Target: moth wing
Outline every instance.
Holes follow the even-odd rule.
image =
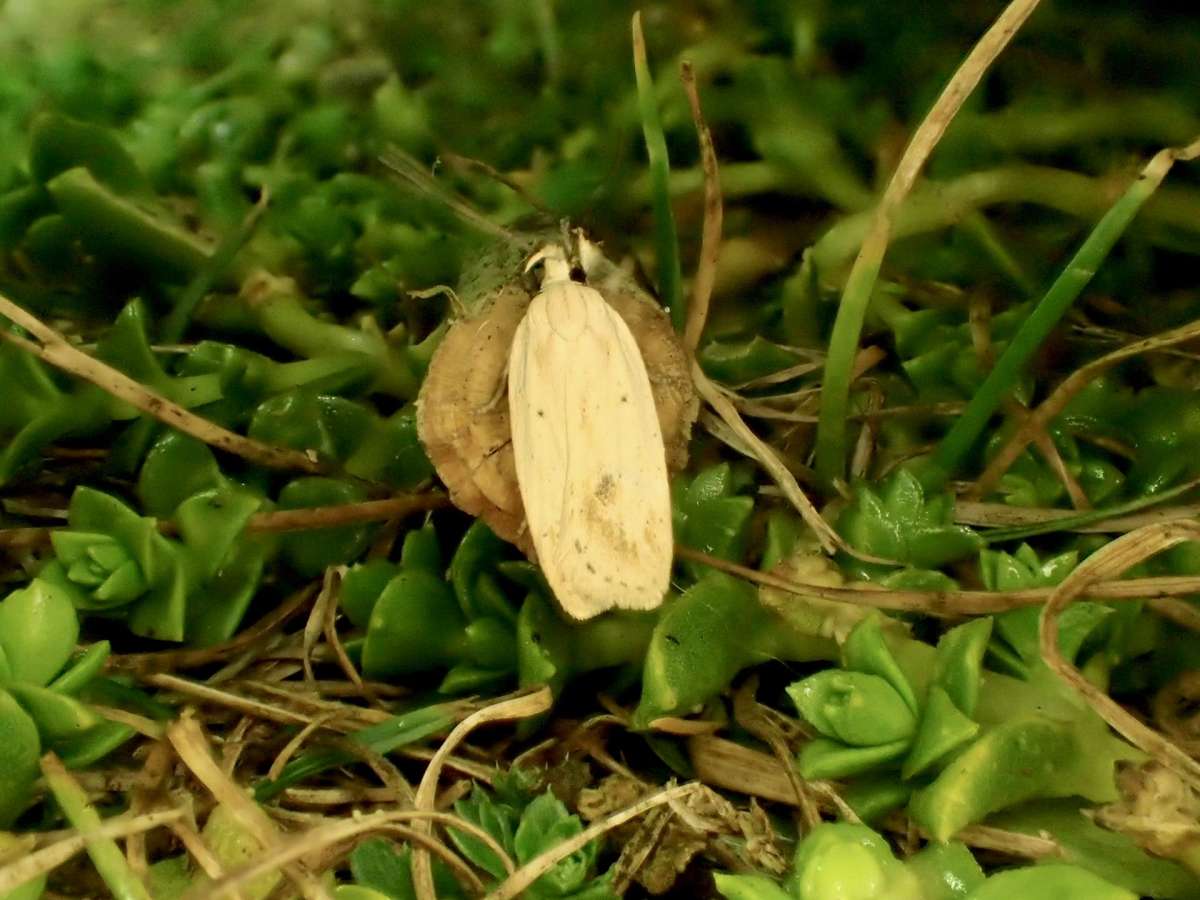
[[[586,619],[610,608],[651,609],[659,606],[668,588],[673,551],[670,500],[662,434],[650,384],[638,347],[625,322],[594,289],[570,282],[551,282],[533,301],[515,336],[509,370],[510,415],[516,468],[530,534],[545,576],[563,608],[575,618]]]

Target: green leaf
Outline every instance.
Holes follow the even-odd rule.
[[[87,730],[101,723],[101,718],[83,704],[68,695],[60,694],[46,688],[30,684],[14,683],[7,686],[8,692],[29,714],[37,726],[43,741],[49,744],[78,738]]]
[[[1034,801],[989,817],[989,824],[1007,830],[1029,835],[1052,834],[1062,851],[1062,861],[1083,867],[1110,882],[1138,894],[1169,900],[1190,900],[1200,895],[1200,877],[1176,862],[1152,855],[1143,849],[1129,835],[1099,827],[1074,800]]]
[[[416,900],[411,871],[411,850],[408,846],[398,849],[388,840],[376,837],[366,840],[357,847],[350,856],[351,872],[358,885],[377,891],[389,900]],[[465,896],[455,877],[444,863],[435,857],[432,861],[436,896],[442,900],[462,900]]]
[[[984,884],[967,895],[966,900],[1009,900],[1014,897],[1043,898],[1058,900],[1138,900],[1136,895],[1112,884],[1084,869],[1075,866],[1058,863],[1025,867],[994,874]]]
[[[979,725],[963,714],[943,688],[937,684],[930,686],[918,730],[901,770],[901,777],[908,780],[921,774],[977,735],[980,729]]]
[[[402,569],[396,564],[384,559],[374,559],[350,567],[342,579],[340,597],[341,608],[354,626],[361,629],[367,628],[371,614],[380,596],[387,585]]]
[[[35,723],[13,697],[5,691],[0,690],[0,733],[4,736],[0,743],[0,829],[9,828],[24,810],[32,796],[34,784],[39,772],[38,761],[43,750]]]
[[[429,522],[420,528],[409,531],[405,536],[401,553],[401,566],[408,570],[422,570],[441,576],[445,571],[436,530]]]
[[[305,577],[316,577],[328,567],[352,562],[366,551],[374,528],[369,525],[348,525],[339,527],[314,529],[286,534],[280,540],[281,553],[293,570]],[[360,502],[368,498],[365,490],[357,484],[326,477],[313,476],[294,479],[285,486],[279,496],[279,509],[298,509]]]
[[[705,703],[725,689],[736,674],[750,665],[777,658],[799,661],[831,658],[836,655],[836,644],[820,634],[820,623],[816,623],[812,633],[807,633],[769,612],[760,602],[755,588],[746,582],[714,571],[676,598],[667,601],[653,630],[643,669],[642,695],[632,721],[641,730],[657,717],[682,714]]]
[[[468,620],[490,614],[516,621],[516,613],[499,587],[491,571],[498,562],[509,557],[512,549],[491,531],[481,519],[476,519],[463,537],[450,562],[449,578],[462,613]]]
[[[570,814],[553,793],[548,790],[528,803],[523,811],[513,839],[513,846],[518,862],[524,864],[582,832],[583,826],[578,817]],[[559,862],[535,882],[530,891],[536,896],[553,897],[574,896],[590,878],[598,850],[598,841],[592,841]]]
[[[47,685],[62,669],[74,651],[79,635],[78,617],[68,595],[62,590],[40,579],[35,579],[25,588],[12,592],[0,605],[0,642],[13,680],[39,686]]]
[[[791,894],[800,900],[825,900],[829,898],[851,898],[864,900],[922,900],[916,879],[894,856],[886,841],[866,826],[843,823],[822,823],[815,827],[798,845],[791,873],[785,883]]]
[[[876,490],[865,484],[858,484],[851,502],[842,513],[838,521],[839,530],[850,544],[860,551],[886,559],[920,568],[933,569],[973,554],[982,546],[982,539],[968,528],[954,524],[952,498],[945,493],[928,500],[917,478],[906,469],[899,469]]]
[[[369,888],[356,885],[340,885],[334,889],[333,895],[336,900],[391,900],[391,895]]]
[[[883,637],[882,626],[882,615],[877,612],[868,616],[851,631],[843,645],[842,651],[845,667],[856,671],[879,676],[888,682],[904,700],[914,714],[918,711],[917,698],[908,680],[901,671]]]
[[[739,385],[795,366],[804,358],[795,351],[756,335],[748,340],[735,343],[710,342],[699,353],[699,362],[707,375],[728,385]]]
[[[961,900],[985,881],[984,872],[968,848],[961,842],[953,841],[948,843],[929,843],[923,849],[906,860],[906,865],[916,877],[922,889],[921,900]]]
[[[715,884],[721,895],[729,900],[794,900],[792,896],[771,879],[756,875],[736,875],[717,872],[713,875]]]
[[[842,798],[846,803],[864,823],[872,826],[888,814],[903,807],[910,798],[913,787],[898,778],[895,771],[884,771],[855,778],[844,787],[841,792]]]
[[[30,144],[29,157],[30,174],[36,181],[44,183],[60,173],[79,165],[86,166],[96,179],[122,193],[139,193],[148,190],[148,183],[133,158],[110,129],[55,113],[42,113],[31,123],[29,135]]]
[[[263,850],[258,840],[224,804],[217,804],[209,815],[200,834],[224,870],[232,871],[253,861]],[[283,877],[279,870],[265,872],[242,884],[240,890],[246,900],[263,900],[272,893]],[[208,880],[201,878],[198,883]]]
[[[911,739],[916,729],[917,717],[901,695],[883,678],[861,672],[828,669],[793,684],[787,690],[801,715],[824,735],[855,747],[868,747]]]
[[[825,738],[817,738],[806,744],[799,755],[798,762],[799,772],[807,779],[838,779],[860,774],[894,764],[901,758],[910,745],[910,739],[906,738],[890,743],[859,747],[851,747],[836,741]]]
[[[486,791],[476,785],[468,797],[455,802],[455,811],[460,817],[477,825],[495,839],[511,856],[515,855],[515,835],[520,819],[519,812],[509,805],[496,802]],[[477,837],[461,830],[450,828],[448,833],[457,848],[471,862],[498,880],[502,880],[507,872],[500,858]]]
[[[150,515],[164,518],[172,516],[179,505],[189,497],[199,492],[219,487],[227,483],[209,446],[196,439],[173,430],[168,430],[150,447],[138,475],[137,494],[142,506]]]
[[[443,667],[459,661],[466,623],[457,607],[453,593],[444,580],[425,571],[402,571],[389,582],[373,608],[368,625],[362,660],[363,673],[371,678],[386,678]]]
[[[1027,717],[996,726],[950,762],[933,783],[915,793],[910,804],[910,812],[914,819],[938,841],[947,841],[967,825],[980,821],[989,814],[1036,797],[1050,796],[1069,787],[1064,784],[1063,771],[1071,765],[1075,756],[1089,751],[1078,743],[1069,727],[1044,719]]]
[[[348,740],[361,744],[374,754],[384,755],[450,729],[454,723],[456,707],[451,704],[435,704],[411,710],[347,736]],[[254,795],[259,802],[267,802],[292,785],[327,770],[359,758],[355,753],[341,749],[316,749],[299,755],[286,766],[274,781],[261,781],[255,786]]]
[[[992,629],[992,620],[988,617],[982,617],[960,625],[946,632],[939,640],[935,657],[934,684],[941,687],[962,713],[968,717],[973,716],[978,698],[982,660]]]

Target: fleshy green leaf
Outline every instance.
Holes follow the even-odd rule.
[[[25,588],[12,592],[0,605],[0,640],[13,680],[40,686],[46,685],[61,671],[73,652],[79,636],[78,618],[71,600],[64,591],[40,579],[36,579]]]
[[[919,727],[901,771],[903,779],[910,779],[921,774],[978,734],[980,726],[962,713],[943,688],[935,684],[929,688]]]

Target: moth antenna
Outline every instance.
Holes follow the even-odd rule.
[[[502,239],[512,244],[519,244],[520,240],[514,233],[491,221],[481,212],[436,180],[417,159],[393,146],[381,154],[379,160],[401,182],[418,193],[430,196],[447,207],[466,224],[488,235]]]
[[[551,219],[555,216],[554,212],[519,182],[485,162],[469,157],[447,152],[442,154],[442,159],[449,167],[461,172],[472,171],[483,175],[510,189],[535,211]]]

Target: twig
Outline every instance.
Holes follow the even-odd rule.
[[[684,332],[684,346],[693,353],[698,346],[705,326],[718,267],[723,219],[723,207],[717,158],[710,131],[703,117],[692,64],[684,60],[681,64],[681,78],[688,100],[699,143],[705,180],[702,241],[689,304]]]
[[[440,492],[431,491],[417,494],[401,494],[386,498],[351,503],[256,513],[247,520],[246,533],[276,533],[320,529],[388,520],[421,512],[442,508],[450,504],[449,498]],[[19,548],[38,546],[47,543],[56,527],[36,526],[5,529],[0,529],[0,547]],[[164,519],[157,523],[163,533],[174,534],[178,527],[173,521]]]
[[[163,689],[226,708],[233,709],[257,718],[289,725],[304,725],[311,721],[311,717],[277,706],[229,692],[204,684],[168,674],[152,674],[141,678],[143,682]]]
[[[689,755],[699,779],[708,785],[794,806],[797,801],[783,764],[773,756],[723,738],[704,736],[689,740]],[[961,830],[955,837],[971,846],[1000,851],[1013,856],[1035,859],[1061,855],[1061,848],[1054,840],[981,825],[973,825]],[[833,786],[823,781],[812,781],[807,783],[812,789],[823,811],[850,821],[858,820]],[[885,826],[898,831],[906,830],[911,825],[907,817],[895,816],[883,820]]]
[[[766,743],[783,769],[790,785],[795,804],[799,809],[806,829],[811,830],[821,822],[820,813],[808,786],[792,763],[794,752],[788,745],[777,724],[760,710],[756,697],[759,682],[756,675],[751,675],[735,693],[733,700],[734,720],[751,735]]]
[[[1038,4],[1038,0],[1012,0],[960,65],[911,139],[874,213],[870,228],[856,258],[846,283],[831,337],[825,372],[820,420],[816,446],[817,472],[828,481],[840,476],[844,470],[846,418],[850,386],[849,362],[853,358],[872,293],[889,242],[893,220],[929,156],[951,122],[990,66]]]
[[[7,298],[0,295],[0,314],[24,328],[42,343],[25,339],[7,329],[0,329],[0,338],[16,345],[46,362],[87,381],[163,423],[216,448],[269,468],[302,471],[315,475],[329,470],[311,451],[304,452],[270,445],[235,433],[187,410],[162,395],[71,345],[65,337]]]
[[[336,603],[337,589],[339,577],[336,567],[328,567],[325,572],[321,589],[314,603],[302,633],[301,660],[306,685],[319,695],[311,658],[313,650],[323,630],[327,607]]]

